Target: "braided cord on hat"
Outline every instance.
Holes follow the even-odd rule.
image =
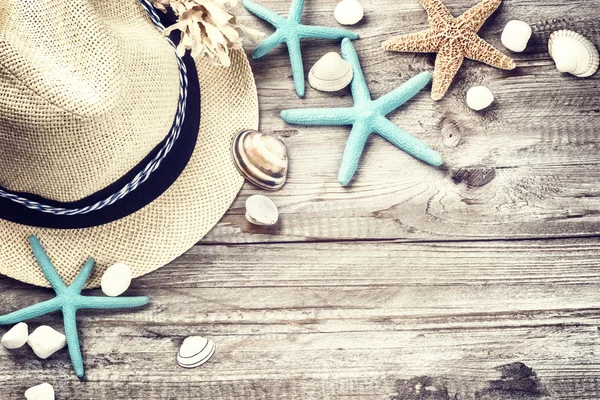
[[[86,207],[69,209],[70,208],[55,207],[36,202],[10,192],[0,189],[0,198],[5,198],[28,208],[46,213],[58,215],[77,215],[86,214],[103,208],[111,205],[123,198],[133,191],[147,180],[153,172],[157,170],[162,162],[172,149],[173,145],[180,135],[182,123],[185,117],[185,110],[186,106],[188,81],[187,76],[187,70],[182,59],[177,53],[175,44],[167,37],[166,39],[172,47],[176,55],[179,71],[179,98],[177,110],[173,125],[163,146],[152,160],[127,184],[114,194],[104,199]],[[148,0],[139,0],[141,5],[147,12],[154,25],[161,31],[165,29],[154,9]]]

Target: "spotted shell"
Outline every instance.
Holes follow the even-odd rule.
[[[562,72],[566,72],[579,77],[588,77],[594,74],[597,70],[600,63],[600,59],[598,51],[591,41],[582,35],[576,32],[568,30],[560,30],[555,32],[550,36],[548,44],[549,52],[556,64],[557,69]]]
[[[250,182],[262,189],[271,191],[280,189],[286,183],[288,168],[288,159],[286,146],[282,141],[273,135],[264,133],[254,130],[244,130],[237,135],[233,141],[232,153],[235,164],[240,173]]]
[[[326,54],[316,62],[309,72],[308,76],[309,84],[315,89],[327,92],[331,92],[340,90],[346,87],[352,81],[353,75],[353,71],[351,65],[346,61],[336,52],[331,52]]]

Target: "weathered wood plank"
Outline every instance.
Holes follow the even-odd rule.
[[[431,377],[430,389],[448,390],[448,396],[439,399],[510,399],[533,398],[596,399],[599,394],[598,326],[600,322],[597,289],[600,279],[600,243],[596,238],[544,241],[501,241],[466,243],[340,243],[267,245],[197,246],[171,265],[136,281],[131,294],[150,294],[153,303],[139,312],[82,313],[80,327],[87,367],[87,381],[80,385],[71,373],[68,356],[64,351],[46,361],[40,361],[26,348],[13,353],[0,349],[0,387],[14,399],[30,384],[46,379],[54,384],[62,398],[175,398],[273,398],[412,398],[406,393]],[[175,366],[174,355],[184,336],[201,333],[216,340],[218,350],[215,359],[200,369],[188,371]],[[501,374],[497,368],[518,361],[533,369],[540,383],[513,393],[497,387]],[[1,278],[4,308],[13,309],[47,298],[50,292]],[[43,323],[60,326],[58,315],[38,319],[32,326]],[[502,384],[514,388],[533,379],[515,382]]]
[[[329,95],[308,89],[305,99],[295,97],[285,48],[252,63],[259,88],[262,129],[278,133],[288,143],[292,164],[288,185],[271,196],[281,208],[281,224],[269,229],[252,227],[243,218],[243,201],[256,191],[247,185],[221,223],[196,247],[170,265],[135,282],[131,294],[149,294],[153,304],[135,313],[82,313],[80,327],[88,378],[83,383],[74,379],[66,350],[43,362],[25,348],[12,353],[0,348],[0,398],[22,398],[25,388],[46,380],[55,386],[58,399],[336,399],[340,398],[417,400],[600,399],[600,363],[598,346],[600,263],[600,160],[599,115],[600,75],[584,80],[558,74],[546,52],[546,40],[555,29],[569,28],[582,32],[600,44],[600,29],[594,12],[600,0],[541,1],[508,0],[482,30],[482,36],[501,49],[500,32],[510,18],[531,22],[535,34],[526,53],[513,54],[520,68],[508,73],[467,61],[446,98],[436,104],[424,92],[391,119],[442,152],[447,163],[439,172],[421,164],[378,138],[372,138],[351,190],[336,184],[337,168],[348,132],[345,128],[288,126],[278,116],[281,109],[352,104],[348,91]],[[374,97],[381,96],[421,70],[432,69],[434,57],[426,55],[383,53],[379,46],[387,37],[426,28],[426,15],[417,0],[364,2],[367,19],[356,28],[363,38],[355,43]],[[176,366],[174,356],[184,336],[198,333],[213,338],[218,348],[215,358],[200,369],[184,370]],[[48,298],[51,293],[0,276],[3,312]],[[468,87],[484,83],[496,94],[497,104],[483,115],[470,112],[462,101]],[[305,22],[335,26],[332,0],[309,0],[306,5]],[[304,45],[306,70],[325,52],[338,50],[337,44],[310,40]],[[445,1],[456,16],[474,3],[474,0]],[[286,14],[289,2],[261,0],[262,4]],[[59,328],[60,316],[47,316],[33,322],[32,327],[45,323]],[[241,10],[241,20],[253,27],[267,27]],[[359,239],[361,243],[327,243]]]
[[[369,239],[432,240],[471,240],[501,238],[569,237],[598,235],[600,231],[600,194],[599,190],[600,170],[596,165],[497,168],[479,167],[447,171],[423,170],[417,162],[406,158],[406,165],[397,167],[405,173],[400,174],[393,168],[383,167],[378,160],[366,173],[387,180],[386,184],[364,181],[358,182],[348,191],[333,181],[324,181],[335,176],[324,177],[319,184],[305,180],[295,183],[293,174],[290,182],[282,191],[268,194],[280,208],[280,221],[277,226],[270,228],[256,227],[247,222],[244,216],[244,203],[247,196],[260,192],[247,186],[218,226],[203,240],[210,243],[267,242]],[[494,178],[488,183],[479,187],[468,186],[489,178]],[[330,160],[321,160],[321,165],[334,165]],[[371,147],[384,146],[383,142]]]
[[[445,100],[435,103],[425,91],[393,116],[393,120],[440,151],[446,160],[445,169],[436,170],[413,159],[378,137],[372,137],[351,190],[342,188],[336,182],[338,167],[348,134],[346,127],[308,127],[287,125],[278,116],[282,109],[304,107],[350,106],[349,91],[328,95],[308,88],[305,99],[299,99],[293,91],[286,48],[282,46],[264,58],[252,61],[260,94],[262,130],[279,133],[288,145],[291,159],[289,182],[283,190],[271,195],[282,210],[281,225],[276,229],[261,231],[248,226],[242,217],[244,200],[256,191],[248,185],[221,224],[206,237],[206,242],[218,243],[385,238],[419,240],[511,238],[536,238],[598,234],[600,227],[598,185],[600,170],[600,131],[597,123],[600,110],[600,74],[585,80],[558,73],[547,53],[547,39],[553,30],[565,28],[579,30],[600,45],[600,30],[596,16],[583,10],[600,6],[600,1],[549,2],[508,0],[482,29],[482,36],[501,49],[500,32],[509,19],[522,19],[533,24],[534,36],[526,53],[513,54],[519,67],[516,71],[506,72],[467,60]],[[387,53],[380,49],[380,43],[388,37],[421,29],[427,26],[425,13],[417,0],[401,1],[381,1],[364,4],[368,20],[356,29],[363,35],[355,43],[374,97],[381,96],[418,72],[432,69],[434,57],[430,55]],[[497,96],[496,106],[483,113],[474,113],[465,106],[464,97],[468,87],[485,83]],[[335,25],[332,15],[335,2],[311,1],[306,4],[306,22]],[[325,41],[312,41],[305,45],[306,70],[325,52],[339,50],[339,45]],[[455,15],[465,10],[474,2],[463,0],[446,2]],[[285,14],[288,3],[267,0],[262,3]],[[243,21],[255,27],[269,28],[244,12]]]
[[[119,330],[114,330],[101,325],[107,334],[106,340],[114,340],[116,335],[127,344],[136,343],[136,349],[121,347],[105,349],[95,358],[88,361],[89,375],[85,383],[81,383],[63,370],[69,366],[52,362],[30,362],[31,370],[3,370],[0,379],[4,393],[17,399],[30,382],[15,377],[30,376],[56,383],[60,399],[82,398],[215,399],[250,398],[263,399],[349,398],[390,399],[399,392],[398,381],[430,376],[444,380],[452,397],[438,397],[443,400],[456,398],[471,399],[515,400],[537,398],[572,399],[598,399],[598,363],[583,364],[577,361],[584,356],[591,357],[589,349],[595,341],[588,331],[571,327],[558,330],[541,329],[473,331],[463,335],[426,332],[419,336],[394,332],[375,334],[358,333],[332,334],[229,336],[211,335],[221,345],[214,359],[200,370],[182,370],[174,364],[173,355],[181,338],[128,338]],[[517,391],[485,397],[476,394],[490,386],[490,382],[501,378],[496,368],[519,359],[535,371],[540,381],[539,389]],[[536,353],[555,348],[556,343],[573,350],[567,354],[552,353],[541,356]],[[370,349],[373,343],[380,345],[379,349]],[[166,346],[156,346],[157,341],[164,342]]]

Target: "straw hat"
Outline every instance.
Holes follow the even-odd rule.
[[[171,42],[161,34],[161,22],[146,0],[107,1],[103,0],[21,0],[4,3],[0,19],[0,273],[34,285],[48,286],[29,248],[27,239],[32,233],[40,239],[64,281],[70,283],[89,257],[96,258],[97,268],[87,284],[96,288],[105,269],[117,261],[131,265],[135,277],[146,274],[168,263],[194,245],[216,224],[231,204],[243,182],[230,157],[231,136],[243,129],[258,127],[258,101],[253,77],[245,55],[240,49],[232,51],[230,68],[212,65],[206,58],[194,62],[190,56],[178,57]]]

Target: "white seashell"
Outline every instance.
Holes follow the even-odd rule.
[[[198,336],[193,336],[185,339],[178,353],[177,360],[178,365],[185,368],[192,368],[200,366],[209,360],[214,354],[216,347],[212,340]]]
[[[525,22],[517,20],[512,20],[507,23],[502,33],[501,38],[502,44],[508,49],[514,52],[520,52],[524,51],[532,35],[532,28]]]
[[[309,84],[315,89],[327,92],[339,91],[349,85],[353,77],[353,71],[351,65],[346,61],[336,52],[331,52],[326,54],[316,62],[309,72],[308,76]]]
[[[277,208],[273,201],[266,197],[261,195],[255,195],[250,197],[246,201],[246,217],[248,221],[256,225],[268,226],[273,225],[277,222],[279,213]]]
[[[236,166],[239,172],[249,181],[258,187],[265,190],[272,191],[280,189],[286,183],[288,168],[288,162],[287,149],[285,145],[280,139],[273,135],[264,133],[254,130],[245,130],[238,133],[233,141],[232,150],[232,155]]]
[[[111,297],[115,297],[120,295],[128,289],[132,280],[132,270],[128,265],[121,263],[116,263],[107,269],[101,279],[101,288],[104,294]]]
[[[468,107],[476,111],[480,111],[490,106],[494,100],[494,95],[487,87],[483,86],[476,86],[469,89],[467,93],[466,100]]]
[[[53,388],[49,383],[44,383],[39,385],[32,387],[26,390],[25,395],[26,400],[55,400],[55,393]]]
[[[41,326],[32,332],[27,341],[28,345],[32,348],[35,354],[42,359],[46,359],[59,350],[66,346],[66,337],[61,333],[48,326]]]
[[[550,37],[548,46],[550,55],[555,62],[557,69],[561,72],[566,72],[579,77],[588,77],[592,75],[597,71],[600,61],[598,51],[592,42],[587,38],[576,32],[568,30],[560,30],[553,33]]]
[[[334,16],[337,21],[342,25],[353,25],[359,22],[364,16],[364,12],[362,7],[357,0],[341,0],[337,5],[334,11]]]
[[[0,341],[6,349],[16,349],[21,347],[27,342],[29,334],[28,331],[28,324],[21,322],[16,325],[3,335],[2,339]]]

